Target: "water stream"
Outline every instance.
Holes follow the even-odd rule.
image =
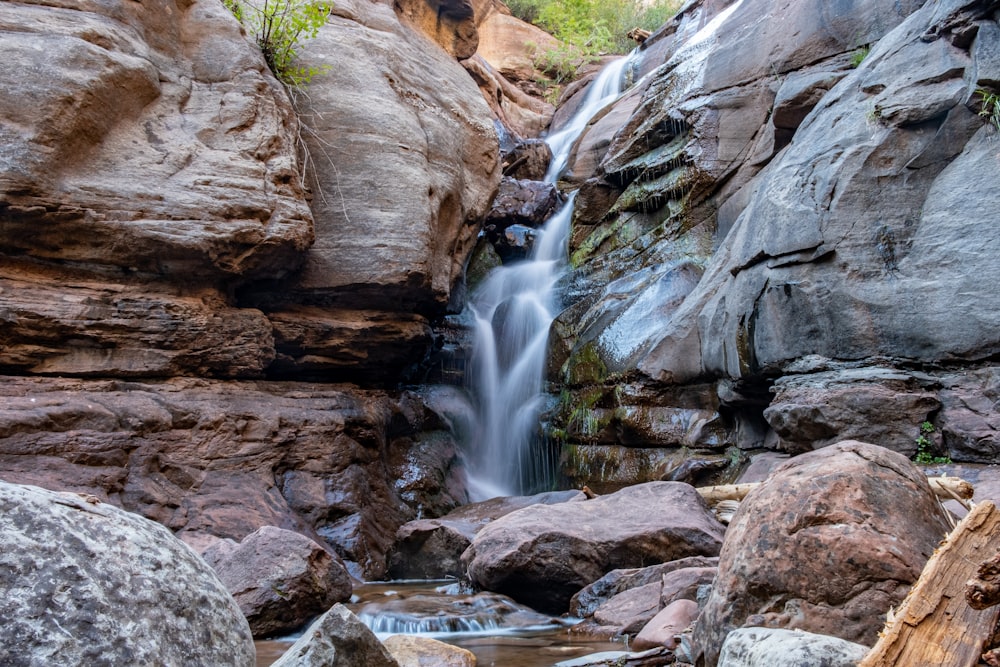
[[[478,402],[477,423],[468,461],[470,497],[476,502],[498,496],[524,495],[552,489],[557,455],[543,443],[539,421],[545,398],[543,387],[549,328],[559,310],[557,286],[567,264],[567,250],[575,193],[571,193],[562,208],[538,231],[528,260],[496,268],[471,299],[470,310],[474,319],[474,349],[470,373]],[[632,56],[608,63],[589,86],[581,106],[564,127],[545,139],[554,153],[545,180],[554,184],[568,163],[572,147],[591,119],[621,94],[623,76]]]

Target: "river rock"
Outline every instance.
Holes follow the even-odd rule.
[[[532,227],[539,227],[563,204],[563,198],[553,184],[540,181],[520,180],[504,176],[499,191],[485,220],[486,229],[492,233],[497,234],[511,224],[520,224]]]
[[[11,665],[154,664],[206,664],[247,667],[254,665],[255,651],[248,625],[232,598],[209,567],[164,527],[114,507],[86,494],[57,493],[34,487],[0,482],[0,583],[4,591],[0,604],[4,640],[0,646],[0,663]]]
[[[393,635],[383,640],[383,645],[396,661],[400,667],[476,667],[476,657],[471,651],[427,637],[400,635]]]
[[[400,667],[371,630],[344,606],[338,603],[314,622],[292,646],[274,663],[272,667],[356,667],[361,664],[370,667]]]
[[[501,517],[480,531],[462,558],[471,580],[480,587],[503,593],[543,611],[558,613],[565,612],[574,593],[612,569],[634,567],[650,562],[664,562],[689,556],[717,554],[724,530],[711,514],[696,491],[685,483],[653,482],[627,488],[613,494],[582,502],[530,507]]]
[[[336,603],[351,598],[352,582],[342,563],[315,542],[300,534],[272,526],[265,526],[246,536],[238,545],[232,541],[220,542],[202,555],[233,596],[249,623],[254,637],[264,637],[295,630]]]
[[[661,587],[659,581],[627,590],[611,598],[596,609],[593,615],[593,623],[602,626],[603,631],[609,633],[612,637],[638,633],[661,609],[660,599]]]
[[[395,542],[388,558],[390,577],[397,579],[410,579],[414,578],[433,579],[451,577],[462,578],[466,572],[460,558],[479,530],[493,520],[517,510],[536,504],[555,504],[565,502],[585,500],[586,496],[581,491],[563,491],[538,494],[532,496],[504,497],[464,505],[442,517],[434,519],[420,519],[406,523],[397,530]]]
[[[678,635],[691,626],[699,614],[699,608],[697,602],[689,599],[678,599],[666,606],[649,621],[632,640],[631,645],[635,650],[643,650],[663,645],[671,650],[679,644]]]
[[[696,603],[700,589],[712,584],[717,573],[717,567],[679,567],[665,572],[659,581],[626,589],[603,602],[593,611],[592,618],[584,628],[587,633],[593,635],[617,637],[637,634],[652,621],[657,614],[678,600],[685,600]],[[701,557],[681,559],[687,561],[696,560]]]
[[[868,652],[870,647],[834,637],[795,630],[752,627],[735,630],[727,635],[717,667],[798,667],[802,665],[811,665],[827,667],[855,667]]]
[[[889,608],[898,604],[920,574],[925,563],[950,527],[922,472],[901,455],[884,448],[854,441],[846,441],[793,458],[744,499],[726,534],[715,584],[694,630],[693,643],[707,665],[715,665],[725,636],[733,629],[750,625],[803,630],[870,645],[876,641],[881,619]]]
[[[661,607],[668,606],[677,600],[684,599],[692,601],[698,601],[700,592],[713,583],[718,572],[718,566],[709,567],[690,567],[680,568],[663,575],[661,586]]]
[[[569,611],[576,616],[589,616],[602,604],[614,596],[626,590],[656,582],[662,583],[665,577],[672,572],[685,569],[717,568],[719,558],[715,557],[694,556],[643,568],[613,570],[594,582],[586,586],[573,596]]]

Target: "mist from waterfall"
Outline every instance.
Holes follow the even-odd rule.
[[[549,327],[560,310],[556,287],[567,265],[567,247],[576,192],[571,193],[560,210],[552,216],[538,232],[527,260],[496,268],[470,299],[470,310],[474,318],[474,347],[470,375],[477,402],[477,426],[467,456],[469,492],[474,502],[500,496],[529,494],[551,489],[555,481],[558,454],[545,445],[539,422],[546,397],[543,391]],[[607,64],[590,85],[579,109],[562,129],[545,139],[554,153],[545,180],[554,184],[568,163],[572,147],[592,118],[621,94],[621,83],[631,56]]]

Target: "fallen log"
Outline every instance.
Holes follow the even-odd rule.
[[[1000,552],[979,565],[975,577],[966,583],[965,598],[969,605],[975,609],[983,609],[1000,604]]]
[[[931,557],[908,595],[896,611],[890,610],[887,624],[875,646],[861,662],[858,667],[905,667],[910,666],[975,667],[992,636],[1000,610],[997,606],[981,610],[971,607],[963,594],[967,581],[975,575],[978,564],[995,554],[1000,546],[1000,513],[992,502],[985,501],[975,505],[969,513],[948,536]]]
[[[928,481],[936,496],[942,499],[954,499],[964,503],[973,497],[974,488],[969,482],[957,477],[929,477]],[[724,500],[731,500],[740,501],[753,489],[759,486],[760,482],[731,485],[720,485],[696,488],[710,506]]]

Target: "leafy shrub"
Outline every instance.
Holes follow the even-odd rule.
[[[681,5],[681,0],[655,0],[651,3],[644,3],[639,0],[510,0],[508,6],[514,16],[544,29],[565,43],[574,47],[584,56],[594,56],[600,54],[625,54],[636,45],[626,34],[632,29],[637,28],[654,31],[674,15]]]
[[[295,62],[298,46],[302,40],[315,37],[320,29],[326,22],[332,8],[329,2],[310,0],[221,0],[224,4],[253,36],[271,70],[278,79],[287,85],[297,87],[307,84],[311,78],[320,72],[322,68],[297,66]]]
[[[924,421],[920,426],[920,435],[916,438],[917,450],[914,461],[919,464],[949,464],[953,461],[947,456],[935,456],[932,452],[934,445],[929,436],[934,432],[935,428],[930,422]]]

